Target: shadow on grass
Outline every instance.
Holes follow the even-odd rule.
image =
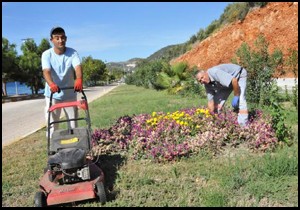
[[[107,199],[108,202],[114,200],[115,200],[116,196],[118,192],[114,190],[114,186],[117,178],[117,172],[120,166],[121,167],[122,166],[125,160],[125,158],[118,154],[113,154],[115,155],[100,155],[97,164],[103,171],[105,176],[105,184]]]

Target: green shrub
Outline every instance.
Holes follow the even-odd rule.
[[[253,50],[249,47],[247,43],[243,43],[240,48],[236,52],[236,56],[232,60],[233,63],[237,63],[247,69],[248,76],[247,85],[247,101],[255,107],[263,106],[270,103],[270,93],[273,87],[273,94],[274,92],[275,79],[274,77],[275,73],[282,74],[283,56],[282,52],[278,49],[275,50],[273,54],[269,55],[268,48],[269,45],[263,35],[259,35],[254,44],[256,46]]]

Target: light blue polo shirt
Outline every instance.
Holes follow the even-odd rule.
[[[238,77],[241,69],[241,66],[240,66],[236,64],[230,64],[221,64],[208,69],[207,72],[211,82],[210,83],[205,85],[208,100],[212,100],[214,95],[219,92],[223,90],[227,91],[232,90],[231,82],[234,77]]]
[[[81,64],[81,61],[77,51],[72,48],[66,47],[65,53],[61,55],[55,53],[53,47],[47,50],[42,53],[42,69],[51,69],[51,75],[54,83],[56,83],[60,88],[65,87],[73,87],[75,78],[75,67]],[[76,92],[74,92],[74,89],[70,89],[66,90],[61,90],[61,92],[53,94],[53,98],[59,100],[76,100]],[[49,87],[46,82],[44,94],[46,97],[50,97],[51,92]]]

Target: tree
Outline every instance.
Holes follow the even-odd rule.
[[[205,39],[206,37],[207,39],[207,36],[204,29],[201,28],[199,31],[198,33],[197,31],[197,36],[196,34],[197,40],[201,41]]]
[[[17,63],[18,63],[17,55],[16,46],[15,44],[10,44],[8,40],[6,38],[2,37],[2,96],[7,96],[6,86],[6,82],[9,81],[14,81],[18,76],[18,72],[19,72]]]
[[[20,56],[19,62],[19,66],[22,72],[23,72],[23,76],[20,82],[24,83],[31,88],[32,94],[37,94],[40,89],[44,88],[44,84],[43,75],[41,64],[41,58],[42,52],[50,48],[51,46],[49,42],[45,39],[42,40],[40,45],[38,47],[35,43],[34,40],[29,40],[25,41],[21,48],[23,55]]]
[[[89,57],[83,58],[82,64],[83,72],[83,77],[85,81],[86,84],[91,85],[96,85],[97,81],[106,79],[105,75],[107,75],[107,73],[106,64],[102,61],[97,59],[93,59],[91,56],[87,56]]]
[[[294,83],[295,85],[292,90],[292,102],[293,104],[296,108],[298,111],[298,85],[297,81],[298,75],[298,51],[291,49],[289,49],[290,56],[288,57],[286,62],[287,68],[288,68],[293,72],[294,78]]]
[[[110,69],[110,75],[112,80],[120,80],[124,75],[124,70],[122,68],[114,67]]]
[[[38,49],[37,53],[40,57],[44,51],[51,48],[51,44],[49,43],[48,39],[43,38],[41,42],[37,49]]]

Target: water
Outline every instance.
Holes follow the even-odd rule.
[[[6,83],[6,85],[7,95],[10,96],[20,94],[18,95],[23,94],[31,95],[32,93],[30,87],[27,86],[27,85],[19,83],[20,82],[10,82]],[[44,89],[40,89],[38,93],[44,93]]]

